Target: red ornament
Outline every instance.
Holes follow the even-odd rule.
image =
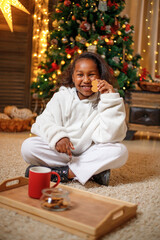
[[[73,14],[72,19],[74,22],[76,19],[76,18]]]
[[[113,45],[114,43],[112,39],[108,39],[110,40],[105,43],[108,45]]]
[[[112,76],[114,74],[114,70],[110,67],[109,66],[109,71],[111,74]]]
[[[124,62],[123,65],[122,73],[123,71],[126,75],[127,73],[128,67],[128,63]]]
[[[129,33],[131,30],[130,25],[128,24],[126,24],[125,33]]]
[[[62,13],[62,11],[60,9],[56,8],[56,13]]]
[[[76,3],[78,4],[74,4],[78,7],[80,7],[80,4]]]
[[[55,63],[54,62],[51,64],[52,68],[50,68],[48,72],[54,72],[54,71],[59,69],[59,66]]]
[[[69,47],[65,49],[65,51],[66,53],[71,55],[72,57],[74,53],[74,52],[78,50],[79,49],[78,46],[76,46],[73,48]]]
[[[142,79],[146,79],[146,78],[149,73],[146,68],[143,68],[142,71],[141,77]]]
[[[111,0],[108,0],[107,2],[107,6],[111,7],[114,6],[115,6],[115,9],[118,9],[119,4],[118,6],[117,2],[116,4],[114,0],[112,4]]]
[[[69,6],[71,3],[71,1],[67,0],[65,0],[64,3],[65,6]]]
[[[89,23],[87,21],[83,21],[80,26],[80,27],[84,32],[88,32],[89,31],[91,27]]]
[[[129,38],[129,36],[126,36],[122,39],[125,41],[127,41]]]
[[[116,31],[114,27],[112,27],[110,28],[111,34],[116,34]]]

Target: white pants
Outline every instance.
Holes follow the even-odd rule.
[[[128,153],[127,149],[123,144],[119,143],[94,144],[84,152],[77,156],[72,155],[71,161],[69,157],[66,153],[60,153],[49,148],[48,144],[43,141],[40,137],[30,137],[23,142],[22,146],[21,151],[23,158],[27,163],[35,165],[39,165],[51,167],[53,168],[59,166],[64,166],[68,165],[70,169],[74,174],[79,182],[84,185],[92,176],[108,169],[118,168],[125,164],[128,157]]]

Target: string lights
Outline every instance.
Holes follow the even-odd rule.
[[[160,49],[160,41],[156,39],[155,39],[153,43],[153,30],[155,34],[155,29],[153,28],[154,20],[153,20],[155,13],[155,5],[154,7],[155,2],[152,0],[151,0],[148,6],[148,8],[146,14],[145,23],[144,27],[146,30],[144,37],[145,43],[142,49],[142,52],[141,65],[140,69],[143,69],[145,66],[144,60],[147,59],[148,52],[152,52],[152,55],[154,60],[152,61],[154,66],[154,70],[152,72],[154,79],[160,81],[159,77],[160,73],[160,55],[159,57]],[[155,43],[156,40],[156,45]],[[152,68],[153,70],[153,65]]]
[[[48,18],[48,0],[35,0],[35,11],[33,17],[33,37],[32,46],[33,44],[32,51],[32,76],[31,78],[32,82],[36,82],[37,81],[38,67],[38,66],[42,60],[43,62],[44,56],[44,52],[46,51],[47,47],[47,34],[49,33],[48,26],[49,19]]]

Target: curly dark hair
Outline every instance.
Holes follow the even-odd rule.
[[[59,83],[60,86],[71,87],[71,88],[74,87],[74,84],[72,80],[72,76],[75,68],[76,62],[81,59],[89,59],[93,60],[96,64],[99,71],[100,77],[100,79],[105,80],[110,84],[114,86],[114,87],[118,87],[117,86],[114,76],[111,73],[111,69],[104,59],[98,54],[97,53],[89,52],[84,52],[81,54],[76,56],[73,61],[65,71],[60,75],[58,79]]]

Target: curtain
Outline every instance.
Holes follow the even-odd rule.
[[[139,68],[146,68],[147,70],[151,75],[154,80],[156,80],[160,81],[160,0],[126,0],[126,7],[122,13],[122,15],[127,14],[130,19],[130,24],[135,26],[134,27],[134,31],[135,30],[133,38],[134,42],[134,47],[133,45],[134,53],[134,54],[139,53],[142,57],[141,62],[140,60],[141,67]]]

